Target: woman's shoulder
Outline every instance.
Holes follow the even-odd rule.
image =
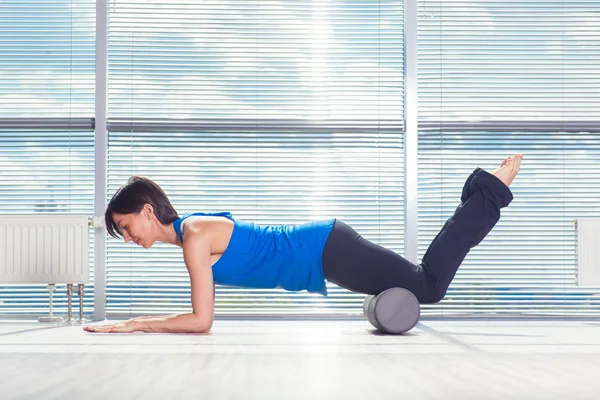
[[[182,235],[184,239],[192,235],[197,235],[201,234],[210,237],[215,240],[219,240],[225,238],[229,238],[233,230],[234,224],[233,220],[223,216],[205,215],[192,215],[183,220],[181,226]]]

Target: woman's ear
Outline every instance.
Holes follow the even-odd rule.
[[[150,220],[151,220],[154,213],[153,212],[153,208],[151,204],[147,203],[144,206],[144,216]]]

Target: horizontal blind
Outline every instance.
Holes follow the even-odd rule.
[[[502,211],[501,220],[485,240],[468,254],[442,304],[425,308],[429,315],[600,316],[599,288],[575,286],[577,264],[575,219],[599,216],[600,185],[598,111],[600,107],[600,34],[597,29],[600,19],[600,4],[591,1],[571,2],[541,0],[524,2],[504,1],[424,1],[419,2],[418,38],[419,138],[419,253],[424,254],[430,242],[458,204],[464,180],[476,166],[493,171],[506,156],[520,151],[525,154],[521,170],[511,187],[515,196],[513,203]]]
[[[14,0],[0,2],[0,124],[4,119],[27,118],[39,119],[46,118],[89,118],[94,116],[95,48],[95,1],[87,0]]]
[[[600,36],[597,28],[600,21],[600,4],[596,1],[583,1],[567,2],[560,0],[506,1],[483,0],[459,1],[440,1],[420,0],[419,5],[418,34],[418,59],[419,121],[420,129],[438,129],[441,125],[450,131],[459,123],[460,129],[469,124],[489,126],[490,122],[513,123],[503,128],[509,131],[524,128],[535,132],[534,122],[558,132],[573,123],[578,131],[598,131],[600,92],[599,58]]]
[[[93,122],[94,112],[95,24],[95,2],[91,0],[53,1],[0,1],[0,214],[78,214],[93,215],[94,140]],[[49,295],[45,285],[5,285],[0,284],[0,314],[41,315],[48,313]],[[55,292],[55,311],[60,315],[67,313],[66,285],[59,285]],[[86,288],[84,311],[90,311],[93,301],[93,284]],[[93,254],[91,250],[90,265],[92,270]]]
[[[300,1],[137,2],[133,1],[111,1],[109,8],[109,117],[108,187],[110,196],[131,174],[145,175],[157,181],[166,191],[178,211],[230,211],[237,218],[263,224],[295,224],[323,218],[338,217],[353,226],[367,238],[401,252],[403,248],[403,49],[402,2]],[[190,311],[189,279],[178,248],[161,245],[145,250],[109,239],[107,257],[108,279],[108,315],[130,315]],[[331,285],[328,296],[272,290],[244,289],[217,287],[216,315],[346,314],[360,312],[363,297]]]
[[[293,133],[268,135],[264,133],[227,131],[177,134],[151,134],[111,133],[109,159],[113,166],[110,170],[109,193],[113,193],[133,173],[152,177],[163,187],[180,213],[199,210],[206,212],[229,211],[237,218],[263,224],[293,224],[334,217],[344,220],[367,238],[398,251],[403,249],[403,211],[402,144],[400,132],[385,134],[334,134],[327,132],[305,132],[296,129]],[[108,274],[108,311],[111,315],[179,312],[189,309],[189,280],[180,248],[158,244],[147,250],[109,239],[107,256]],[[270,290],[251,290],[217,287],[216,312],[220,315],[293,313],[312,314],[330,314],[357,311],[364,296],[357,296],[330,285],[328,298],[317,295]]]
[[[376,124],[386,120],[399,121],[403,114],[403,19],[402,2],[386,0],[375,2],[291,0],[275,2],[267,0],[181,1],[111,0],[109,6],[109,118],[150,119],[160,118],[175,119],[212,118],[235,119],[246,118],[334,120],[368,120]]]
[[[45,131],[40,129],[34,130],[0,130],[0,214],[14,215],[19,214],[64,214],[93,215],[94,163],[94,130],[69,132],[61,131]],[[49,293],[44,285],[2,285],[0,276],[0,315],[11,314],[40,316],[48,313]],[[93,232],[90,228],[90,283],[85,287],[84,310],[86,314],[93,310]],[[54,294],[54,311],[60,315],[65,314],[67,305],[66,288],[65,284],[59,284]]]

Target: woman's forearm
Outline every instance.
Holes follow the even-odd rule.
[[[201,333],[208,332],[212,325],[212,321],[206,321],[192,313],[185,314],[157,317],[145,317],[133,320],[131,323],[136,331],[153,332],[180,333]]]
[[[159,316],[161,317],[153,316],[141,316],[132,318],[126,321],[129,323],[129,322],[147,320],[153,320],[151,319],[161,318],[174,317],[178,314],[172,314],[174,315]]]

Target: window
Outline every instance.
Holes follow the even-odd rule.
[[[574,219],[598,216],[600,211],[599,128],[597,112],[600,108],[600,72],[597,52],[600,36],[596,28],[600,22],[598,3],[539,1],[521,3],[490,1],[419,1],[418,37],[419,150],[419,253],[423,254],[433,237],[458,204],[464,180],[476,166],[494,170],[504,157],[516,152],[524,153],[523,168],[511,187],[516,195],[513,203],[502,212],[501,220],[487,238],[468,255],[444,301],[425,312],[437,315],[505,314],[586,316],[599,313],[598,289],[574,286],[577,263]]]
[[[403,223],[403,12],[401,0],[359,3],[351,1],[323,2],[291,1],[151,2],[111,1],[109,7],[109,117],[108,186],[110,196],[131,174],[145,175],[155,180],[168,192],[177,211],[230,211],[237,218],[264,224],[290,224],[331,217],[343,218],[366,237],[403,253],[404,228]],[[180,250],[159,245],[146,251],[109,239],[107,258],[109,315],[189,311],[189,281]],[[331,286],[328,298],[310,294],[217,287],[217,314],[325,314],[361,310],[362,297]]]
[[[53,1],[12,1],[0,3],[0,111],[0,214],[64,213],[93,215],[94,143],[95,0],[58,0]],[[0,286],[0,314],[42,314],[48,311],[48,292],[44,286]],[[57,286],[55,307],[58,313],[66,310],[66,287]],[[93,299],[93,284],[86,291],[84,307],[91,306]]]

